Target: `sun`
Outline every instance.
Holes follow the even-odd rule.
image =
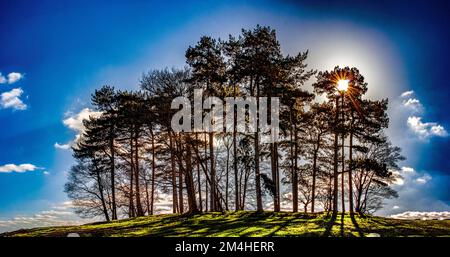
[[[345,79],[340,79],[342,80],[338,80],[337,85],[337,89],[340,91],[347,91],[349,83],[349,80]]]

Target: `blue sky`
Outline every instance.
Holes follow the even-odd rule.
[[[39,213],[60,208],[67,199],[63,192],[65,173],[72,163],[71,152],[54,146],[68,144],[77,132],[73,124],[81,111],[89,106],[89,98],[92,91],[105,83],[121,88],[136,89],[141,73],[151,69],[185,65],[183,52],[203,35],[226,38],[228,34],[238,34],[241,28],[251,28],[258,24],[271,26],[276,29],[284,52],[292,54],[309,49],[310,53],[308,62],[313,69],[330,69],[337,65],[358,66],[369,82],[369,96],[373,98],[389,98],[391,125],[388,132],[395,144],[401,146],[408,160],[402,163],[405,180],[396,186],[400,193],[400,198],[389,202],[380,214],[388,215],[409,211],[450,211],[450,194],[448,187],[450,180],[450,162],[447,157],[450,144],[447,133],[449,125],[449,88],[447,76],[450,65],[449,30],[446,22],[449,6],[444,3],[428,1],[402,3],[398,1],[379,1],[370,4],[357,1],[315,2],[227,1],[175,1],[168,3],[144,1],[81,1],[8,1],[2,3],[0,21],[0,94],[2,94],[0,113],[0,223],[18,217],[34,217]]]

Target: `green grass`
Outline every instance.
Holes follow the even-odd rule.
[[[78,226],[47,227],[24,230],[1,234],[0,236],[32,237],[36,236],[55,237],[65,237],[69,233],[77,233],[83,237],[129,237],[152,236],[179,237],[234,237],[295,236],[333,236],[356,237],[366,236],[370,233],[377,233],[384,237],[413,236],[450,236],[450,220],[430,220],[426,221],[418,220],[399,220],[373,216],[362,216],[356,215],[352,218],[348,214],[344,216],[340,214],[334,219],[324,213],[312,214],[280,212],[282,213],[267,212],[259,214],[254,212],[242,211],[238,212],[218,213],[204,213],[191,216],[175,214],[168,214],[122,220],[111,222],[94,223]]]

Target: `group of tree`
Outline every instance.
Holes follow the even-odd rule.
[[[251,209],[261,212],[270,208],[277,212],[288,208],[295,212],[301,207],[304,212],[326,211],[335,213],[339,211],[370,213],[380,208],[384,199],[397,196],[390,186],[394,179],[398,161],[403,160],[398,147],[392,146],[384,132],[388,125],[387,109],[388,101],[364,99],[368,86],[358,69],[345,67],[322,72],[307,69],[306,60],[308,53],[304,52],[292,56],[283,54],[274,29],[259,26],[250,30],[243,30],[238,37],[230,36],[227,41],[203,36],[195,46],[189,47],[186,52],[187,67],[180,69],[153,70],[142,75],[139,91],[122,91],[106,85],[92,93],[92,106],[101,114],[83,121],[84,130],[71,147],[77,163],[70,170],[65,190],[74,203],[79,214],[85,217],[103,216],[106,220],[155,214],[165,207],[174,213],[189,213]],[[180,95],[193,99],[193,89],[204,89],[204,97],[256,97],[258,106],[260,97],[279,97],[280,140],[273,142],[262,142],[259,128],[254,133],[242,133],[237,130],[237,111],[234,107],[234,122],[232,132],[217,133],[205,131],[176,132],[171,129],[172,116],[179,110],[171,109],[172,100]],[[348,80],[348,88],[344,91],[337,88],[338,80]],[[207,115],[209,110],[203,110],[202,115]],[[255,121],[258,127],[260,117]],[[158,206],[163,201],[166,206]],[[310,80],[312,87],[308,90]]]

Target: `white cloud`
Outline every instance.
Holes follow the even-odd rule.
[[[0,219],[0,232],[4,232],[37,227],[50,226],[77,225],[89,222],[96,221],[92,219],[82,219],[77,216],[73,211],[73,204],[69,201],[64,202],[54,206],[48,210],[41,211],[36,213],[32,215],[20,215],[7,219]]]
[[[426,174],[420,177],[415,180],[416,182],[417,183],[423,185],[421,184],[425,184],[433,178],[428,174]]]
[[[430,130],[431,134],[438,136],[444,137],[448,135],[447,132],[443,126],[439,125],[433,125]]]
[[[22,164],[18,165],[14,164],[5,164],[7,165],[0,166],[0,173],[7,173],[16,172],[21,173],[29,171],[34,171],[40,169],[44,169],[31,164]]]
[[[415,172],[414,168],[410,167],[407,167],[403,166],[402,168],[401,166],[401,171],[404,173],[415,173]]]
[[[418,99],[414,98],[410,98],[406,100],[405,100],[402,102],[403,106],[404,106],[410,109],[415,112],[422,112],[424,109],[423,105],[421,103]]]
[[[426,212],[412,211],[409,211],[405,212],[393,215],[390,215],[391,218],[400,219],[415,219],[428,220],[437,219],[439,220],[450,219],[450,213],[449,211],[437,212]]]
[[[54,146],[56,149],[60,149],[65,150],[70,149],[70,144],[60,144],[56,142],[54,145]]]
[[[72,145],[78,141],[82,133],[84,132],[85,128],[83,122],[84,120],[88,120],[90,118],[97,118],[101,116],[102,112],[96,111],[94,111],[88,108],[83,108],[79,113],[75,114],[68,112],[64,114],[68,117],[63,120],[63,124],[69,128],[77,132],[77,135],[76,135],[74,140],[73,140],[67,144],[63,145],[58,146],[62,146],[66,147],[66,145],[68,150],[71,145]],[[67,149],[62,147],[61,147],[61,149]],[[57,148],[56,143],[54,146]]]
[[[62,226],[79,225],[103,220],[103,217],[93,218],[81,218],[74,212],[76,205],[71,201],[66,201],[54,205],[47,209],[39,211],[31,215],[21,215],[5,218],[0,218],[0,233],[10,231],[21,229],[27,229],[39,227],[56,226]],[[172,213],[172,195],[157,191],[154,208],[155,214],[167,214]],[[127,216],[122,216],[119,218],[124,218]]]
[[[0,103],[3,108],[12,108],[18,110],[25,110],[27,107],[20,98],[20,97],[23,93],[23,90],[20,88],[15,88],[10,91],[6,92],[5,92],[1,94]]]
[[[1,72],[0,73],[0,84],[3,84],[7,82],[7,79],[3,76]]]
[[[415,93],[411,89],[410,91],[406,91],[401,94],[401,98],[405,98],[401,102],[401,106],[403,110],[409,111],[407,117],[406,123],[408,128],[421,139],[427,139],[434,136],[442,137],[446,137],[448,134],[445,128],[441,125],[436,122],[422,122],[422,117],[416,116],[415,115],[411,116],[411,113],[423,113],[425,109],[419,99],[410,97]]]
[[[52,209],[59,210],[67,210],[73,208],[73,203],[70,201],[65,201],[65,202],[53,206]]]
[[[7,75],[8,79],[8,83],[11,84],[15,83],[23,78],[23,74],[16,72],[12,72]]]
[[[88,108],[84,108],[77,114],[71,116],[63,120],[63,124],[67,126],[67,127],[80,133],[84,131],[84,129],[83,120],[88,120],[90,117],[95,118],[100,117],[101,113],[102,112],[94,111]]]
[[[416,184],[421,185],[425,184],[431,180],[433,178],[427,172],[422,175],[416,172],[414,168],[404,166],[399,170],[392,170],[393,176],[394,174],[394,179],[392,182],[392,184],[399,187],[400,186],[405,186],[403,185],[410,186],[412,181],[416,183]]]
[[[408,97],[414,94],[414,91],[412,90],[408,91],[406,91],[401,94],[401,97],[404,98]]]
[[[421,117],[414,116],[410,116],[407,120],[407,124],[411,131],[415,133],[418,137],[422,139],[426,139],[434,136],[443,137],[449,136],[448,135],[448,134],[444,127],[435,122],[423,122],[421,121]]]
[[[39,167],[35,165],[27,163],[26,164],[22,164],[18,165],[14,164],[7,164],[0,166],[0,173],[12,173],[14,172],[19,173],[32,172],[30,171],[42,170],[43,175],[47,175],[51,174],[42,167]]]
[[[439,183],[434,183],[440,181],[439,175],[420,170],[420,171],[408,166],[403,166],[400,170],[392,171],[395,175],[401,177],[400,182],[394,181],[391,185],[394,190],[398,192],[398,198],[388,199],[384,201],[385,207],[375,213],[378,215],[387,216],[400,213],[399,212],[411,211],[430,212],[428,211],[443,212],[450,211],[450,206],[445,202],[436,197],[433,193],[444,190]]]

